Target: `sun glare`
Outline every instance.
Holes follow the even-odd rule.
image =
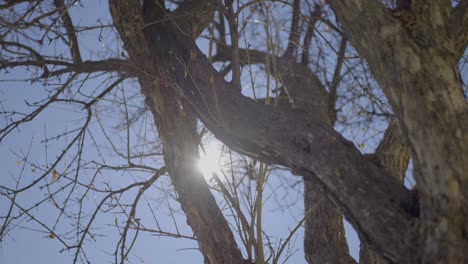
[[[220,169],[221,151],[221,147],[219,143],[215,142],[211,142],[204,145],[204,153],[202,149],[200,152],[200,157],[196,164],[198,169],[203,175],[206,179],[210,179],[214,173],[219,173],[221,168]]]

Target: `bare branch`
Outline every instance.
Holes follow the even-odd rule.
[[[167,58],[161,63],[170,64],[183,71],[174,73],[178,84],[177,88],[192,105],[205,125],[230,147],[256,158],[290,167],[295,172],[311,180],[331,197],[357,229],[364,233],[391,257],[397,259],[400,253],[409,246],[400,239],[408,235],[412,216],[411,209],[402,209],[414,201],[409,192],[389,177],[381,177],[385,173],[366,160],[349,142],[322,121],[317,113],[286,109],[277,109],[259,104],[229,89],[223,78],[216,72],[203,54],[186,38],[178,34],[171,46],[178,46],[183,52],[171,60]],[[148,36],[157,47],[159,41],[153,38],[154,33]],[[311,177],[315,171],[319,179]],[[382,230],[394,226],[395,230]],[[256,113],[254,118],[247,113]],[[210,87],[216,87],[215,94]],[[184,72],[188,72],[190,77],[185,76]],[[340,169],[334,166],[340,163]],[[288,134],[287,139],[282,135]],[[396,236],[389,237],[389,233]]]
[[[236,14],[237,14],[234,10],[234,0],[225,0],[227,8],[224,12],[227,18],[230,31],[230,35],[232,48],[231,57],[232,65],[231,63],[232,71],[232,85],[234,89],[240,90],[241,88],[240,82],[241,78],[240,73],[239,50],[239,38],[237,18]]]
[[[5,4],[1,4],[0,7],[0,9],[6,9],[14,6],[15,5],[28,2],[28,3],[33,2],[38,0],[7,0],[4,2],[6,2]]]
[[[31,121],[51,104],[57,102],[59,97],[75,78],[78,74],[73,74],[49,99],[43,104],[41,105],[31,113],[27,115],[21,119],[16,121],[14,121],[4,127],[0,130],[0,141],[1,141],[16,128],[23,124]]]
[[[322,8],[320,5],[316,5],[314,10],[311,15],[310,20],[308,23],[306,33],[304,37],[302,51],[302,56],[301,63],[305,65],[309,64],[309,51],[313,35],[315,28],[316,23],[320,18],[322,12]]]
[[[120,194],[129,190],[136,187],[143,186],[143,188],[146,186],[151,186],[162,174],[166,173],[166,167],[161,167],[154,175],[150,180],[142,182],[136,182],[125,187],[120,189],[110,191],[100,202],[97,206],[90,218],[87,224],[82,232],[79,242],[72,248],[76,248],[76,254],[75,252],[73,263],[75,263],[78,261],[78,257],[83,246],[84,240],[89,234],[90,227],[97,215],[101,210],[102,207],[107,200],[117,194]]]
[[[61,10],[61,18],[64,24],[67,33],[69,44],[69,45],[73,60],[76,64],[82,62],[82,60],[79,48],[78,40],[75,32],[75,28],[73,24],[70,16],[68,12],[68,7],[65,6],[63,0],[54,0],[54,3],[57,8]]]
[[[294,0],[292,7],[293,10],[292,15],[291,26],[290,28],[289,39],[286,50],[284,54],[285,57],[292,57],[296,46],[298,45],[300,36],[299,27],[299,22],[300,4],[300,0]]]
[[[131,247],[126,251],[126,245],[127,233],[129,229],[131,224],[138,224],[138,221],[136,217],[136,210],[139,201],[141,197],[148,188],[151,187],[162,174],[166,173],[166,168],[162,167],[156,172],[152,178],[145,182],[138,192],[131,206],[131,210],[124,228],[124,230],[121,236],[121,241],[118,242],[121,243],[121,263],[124,263],[129,253],[130,253]],[[136,226],[138,231],[139,226]]]
[[[330,88],[328,99],[329,99],[328,107],[328,113],[330,117],[332,125],[333,124],[334,124],[336,120],[336,110],[337,90],[341,80],[341,73],[345,56],[346,49],[347,45],[347,38],[343,37],[340,44],[339,50],[337,56],[338,56],[333,77]]]

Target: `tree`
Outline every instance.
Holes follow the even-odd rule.
[[[165,1],[157,0],[133,1],[109,0],[111,18],[125,49],[120,57],[97,61],[83,60],[76,29],[67,10],[71,4],[56,0],[51,10],[38,8],[39,1],[7,1],[2,8],[15,8],[20,2],[30,2],[20,15],[13,11],[2,27],[2,69],[26,66],[39,67],[43,72],[37,79],[48,79],[71,73],[63,85],[33,112],[20,119],[7,122],[0,135],[2,139],[21,124],[32,119],[52,102],[62,101],[80,105],[88,111],[87,125],[91,117],[91,106],[100,100],[125,79],[131,77],[137,79],[147,107],[152,113],[162,143],[165,167],[155,170],[151,180],[135,184],[142,187],[135,200],[167,169],[182,208],[207,263],[244,263],[244,258],[264,264],[263,243],[257,241],[255,256],[243,256],[228,223],[205,182],[193,166],[198,153],[197,118],[220,140],[230,148],[257,160],[286,167],[305,180],[304,196],[306,208],[305,235],[305,256],[309,263],[352,263],[343,234],[342,215],[354,226],[361,241],[361,263],[467,263],[468,240],[467,201],[468,173],[468,109],[461,75],[468,38],[468,1],[374,1],[368,0],[328,1],[323,5],[309,1],[192,1]],[[360,112],[368,126],[373,117],[381,115],[392,119],[374,155],[366,155],[334,128],[346,122],[346,100],[358,105],[364,100],[371,105]],[[79,74],[101,72],[118,72],[121,76],[103,92],[81,101],[74,98],[64,100],[61,96]],[[70,55],[52,59],[38,52],[35,47],[22,44],[23,39],[37,40],[28,27],[42,28],[51,41],[58,39],[67,43]],[[264,64],[266,83],[266,98],[249,98],[241,93],[246,68]],[[273,43],[268,11],[280,5],[289,6],[291,16],[286,44]],[[251,47],[246,35],[249,19],[256,14],[263,14],[267,32],[263,50]],[[16,195],[32,186],[54,171],[60,159],[52,166],[48,166],[41,177],[25,187],[10,188],[2,187],[2,194],[10,199],[13,208]],[[210,35],[210,50],[207,58],[194,41],[205,31]],[[402,182],[410,157],[413,164],[414,190],[406,189]],[[324,55],[325,47],[314,49],[311,45],[314,36],[320,36],[335,53]],[[121,262],[127,257],[125,230],[120,242]],[[139,225],[132,208],[124,229]],[[351,86],[356,82],[366,92],[366,96],[355,95]],[[320,58],[336,61],[332,70],[320,63]],[[128,153],[128,167],[148,169],[133,163]],[[226,68],[218,70],[216,62],[230,62]],[[82,139],[86,125],[71,142]],[[60,18],[63,28],[53,26]],[[226,81],[225,73],[231,73],[231,81]],[[84,231],[83,240],[88,233],[89,225]],[[261,231],[255,237],[261,241]],[[109,197],[120,191],[112,190]],[[212,56],[213,44],[217,52]]]

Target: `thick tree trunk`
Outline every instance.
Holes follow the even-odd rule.
[[[331,264],[338,263],[347,264],[356,263],[354,259],[350,256],[344,231],[343,220],[341,214],[332,202],[327,196],[314,186],[312,182],[308,181],[304,181],[304,205],[308,215],[305,221],[304,248],[305,257],[308,263],[313,264]],[[310,214],[307,210],[311,210]]]
[[[416,176],[417,188],[421,205],[421,215],[418,227],[420,236],[419,255],[423,263],[468,263],[468,237],[468,173],[468,108],[462,92],[460,76],[457,63],[460,58],[460,42],[467,44],[466,34],[455,35],[453,31],[459,29],[460,25],[450,24],[453,15],[450,1],[411,1],[410,10],[394,13],[386,9],[380,2],[371,0],[352,0],[348,1],[330,1],[349,38],[362,57],[366,59],[372,72],[390,101],[410,144],[412,157],[420,172]],[[466,13],[466,4],[461,2],[460,6]],[[461,26],[466,28],[466,14]]]
[[[242,255],[237,246],[230,228],[215,200],[203,176],[197,169],[195,165],[198,154],[199,139],[197,133],[197,120],[192,113],[186,111],[186,102],[180,100],[178,95],[169,87],[159,86],[150,88],[143,86],[146,91],[147,103],[155,116],[155,120],[164,149],[164,159],[180,203],[187,218],[187,222],[195,234],[206,263],[212,264],[223,263],[243,263]]]
[[[396,178],[400,181],[403,182],[409,159],[409,151],[403,134],[397,120],[391,119],[385,132],[384,136],[377,148],[375,153],[370,156],[372,160],[387,171],[389,176]],[[360,264],[385,264],[392,263],[381,255],[376,253],[371,244],[367,241],[361,241],[360,258]]]
[[[181,100],[175,90],[171,88],[171,78],[167,76],[165,71],[158,67],[156,62],[152,60],[151,52],[146,38],[140,29],[144,28],[142,7],[137,1],[110,1],[111,13],[118,30],[131,60],[140,71],[138,79],[142,87],[142,91],[146,98],[146,102],[154,115],[156,125],[163,143],[165,161],[183,210],[187,217],[187,221],[197,238],[201,251],[205,258],[205,263],[213,264],[222,263],[244,263],[241,252],[238,248],[231,230],[209,189],[201,173],[196,170],[195,165],[198,154],[198,145],[199,141],[196,128],[196,119],[192,113],[188,112],[186,102]],[[149,12],[157,10],[144,10]]]

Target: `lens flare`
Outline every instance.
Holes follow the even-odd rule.
[[[221,169],[220,166],[220,161],[222,156],[221,147],[219,143],[215,142],[211,142],[203,146],[205,151],[201,150],[200,153],[200,157],[198,160],[196,165],[198,170],[201,172],[206,179],[210,179],[214,173],[219,173]]]

